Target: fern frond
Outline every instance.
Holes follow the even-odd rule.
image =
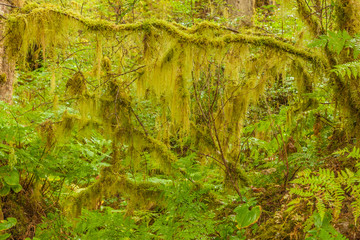
[[[360,199],[358,198],[352,203],[351,204],[351,205],[353,209],[353,211],[352,209],[354,217],[355,225],[357,224],[357,220],[360,215]]]
[[[292,188],[291,190],[290,188],[290,193],[292,193],[298,195],[302,197],[309,197],[313,196],[313,193],[308,191],[307,192],[299,188]]]
[[[334,69],[331,70],[331,72],[333,72],[337,75],[343,77],[348,76],[349,78],[353,76],[356,78],[359,75],[360,71],[360,61],[356,61],[354,62],[350,62],[338,65],[336,65]]]
[[[301,198],[305,198],[310,199],[314,197],[316,198],[316,207],[322,219],[323,218],[327,209],[328,208],[332,208],[335,220],[339,215],[342,208],[342,204],[345,198],[345,192],[342,187],[345,179],[347,179],[350,173],[344,172],[338,175],[341,177],[336,177],[334,172],[328,169],[319,169],[319,172],[311,172],[310,170],[306,170],[300,173],[298,178],[291,182],[297,184],[294,188],[290,189],[290,193],[297,195]]]
[[[346,168],[347,169],[341,171],[337,174],[329,169],[321,169],[317,172],[311,172],[310,170],[306,170],[300,173],[298,178],[291,182],[296,185],[290,189],[290,193],[299,196],[294,201],[306,199],[311,202],[313,198],[316,198],[316,207],[322,219],[323,218],[327,210],[331,208],[334,219],[338,218],[342,209],[343,203],[345,200],[345,191],[351,195],[354,200],[351,204],[354,217],[356,223],[360,215],[360,187],[358,184],[360,181],[358,174]],[[353,151],[354,157],[357,153],[358,149],[354,148]]]
[[[321,220],[323,220],[326,212],[326,208],[324,203],[322,199],[318,197],[315,199],[317,199],[316,208],[318,211],[321,218]]]
[[[352,157],[358,159],[360,159],[360,149],[356,147],[354,147],[352,151],[351,151],[347,157],[348,158]]]
[[[351,205],[353,209],[352,210],[354,217],[355,225],[356,225],[358,217],[360,216],[360,188],[357,184],[356,186],[353,186],[353,192],[352,190],[351,194],[355,199],[355,201],[351,203]]]

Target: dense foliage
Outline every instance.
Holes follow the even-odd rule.
[[[2,40],[9,61],[16,63],[16,79],[12,103],[0,102],[0,239],[359,239],[360,193],[360,153],[357,137],[359,132],[360,100],[358,80],[360,76],[360,4],[357,0],[317,1],[296,0],[271,3],[256,1],[257,8],[250,26],[244,17],[234,15],[228,3],[218,0],[179,0],[65,1],[45,0],[12,6],[12,12],[3,19],[5,29]],[[7,81],[1,74],[0,85]]]

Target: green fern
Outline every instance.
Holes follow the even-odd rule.
[[[327,169],[320,169],[318,173],[312,173],[308,169],[299,174],[300,177],[291,182],[295,184],[294,188],[290,189],[290,193],[297,195],[302,199],[311,200],[309,199],[316,198],[316,207],[322,219],[325,215],[327,207],[333,209],[333,214],[335,219],[338,218],[342,207],[342,203],[345,197],[344,192],[340,183],[335,176],[335,173]]]
[[[344,148],[339,150],[333,153],[333,155],[337,155],[346,156],[347,158],[351,158],[360,159],[360,148],[354,147],[353,148],[350,153],[350,150],[346,147]],[[357,165],[355,166],[359,168],[359,166]]]
[[[355,78],[359,75],[360,71],[360,61],[356,61],[352,62],[349,62],[335,66],[335,68],[330,71],[333,72],[337,75],[343,77],[348,76],[349,78],[351,77],[355,77]]]
[[[354,147],[352,151],[351,151],[347,157],[348,158],[352,157],[353,158],[360,159],[360,149],[355,147]]]
[[[355,201],[351,203],[353,213],[354,217],[355,225],[357,224],[357,219],[359,218],[360,214],[360,199],[359,197],[355,197]],[[357,195],[355,196],[360,196],[360,190],[358,186],[357,186],[353,188],[352,194]]]
[[[349,239],[347,238],[337,231],[331,224],[331,213],[330,215],[328,211],[324,216],[320,216],[320,214],[319,213],[315,211],[311,217],[306,221],[305,226],[306,226],[304,229],[307,234],[305,240],[312,240],[316,239],[323,240],[331,239],[338,240],[345,240]]]
[[[356,174],[350,170],[346,168],[345,171],[341,171],[341,173],[338,178],[340,183],[341,182],[346,185],[345,186],[345,190],[350,193],[350,194],[354,199],[354,200],[351,204],[354,217],[355,225],[357,222],[358,217],[359,219],[360,213],[360,188],[358,185],[359,181],[360,183],[360,179],[359,170]]]
[[[316,202],[315,206],[321,219],[323,219],[327,211],[330,209],[335,220],[339,217],[345,198],[345,192],[350,193],[350,194],[354,200],[351,204],[354,217],[355,225],[360,214],[360,187],[357,185],[360,180],[360,171],[355,173],[348,169],[343,170],[336,174],[332,171],[328,169],[321,169],[317,172],[311,172],[308,168],[300,173],[298,178],[292,181],[294,187],[290,189],[290,193],[299,196],[294,201],[305,200],[309,202],[315,198]],[[358,149],[353,149],[354,156],[358,153]]]

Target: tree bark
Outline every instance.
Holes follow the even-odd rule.
[[[255,2],[254,0],[227,0],[229,11],[231,17],[243,17],[242,22],[246,25],[252,25],[252,18],[254,14],[254,10]]]
[[[13,88],[14,81],[15,75],[15,64],[14,62],[9,60],[6,53],[6,46],[4,46],[2,41],[2,43],[0,43],[0,101],[4,101],[10,103],[12,102]],[[4,21],[4,17],[11,11],[11,7],[8,6],[14,5],[10,2],[5,0],[0,0],[0,11],[1,17]],[[0,24],[0,39],[4,38],[3,37],[4,28],[4,24]]]

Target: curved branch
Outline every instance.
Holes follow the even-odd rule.
[[[191,44],[198,46],[208,46],[216,48],[222,48],[234,43],[247,44],[254,46],[262,46],[286,53],[303,59],[319,67],[328,68],[329,65],[327,61],[321,56],[311,52],[307,49],[303,49],[296,47],[291,44],[283,42],[267,36],[256,36],[244,34],[224,34],[219,37],[211,37],[198,34],[198,32],[205,28],[210,28],[216,30],[226,30],[226,28],[212,23],[204,23],[192,28],[179,27],[179,25],[160,20],[145,21],[143,22],[132,24],[125,24],[117,25],[104,20],[94,20],[85,18],[77,14],[70,12],[48,7],[39,7],[33,9],[30,13],[24,14],[13,14],[8,22],[21,21],[26,21],[26,19],[38,19],[46,17],[66,17],[74,20],[80,23],[89,30],[96,32],[100,31],[111,32],[124,32],[128,31],[137,32],[147,32],[154,28],[160,30],[164,31],[175,38],[180,42]]]

